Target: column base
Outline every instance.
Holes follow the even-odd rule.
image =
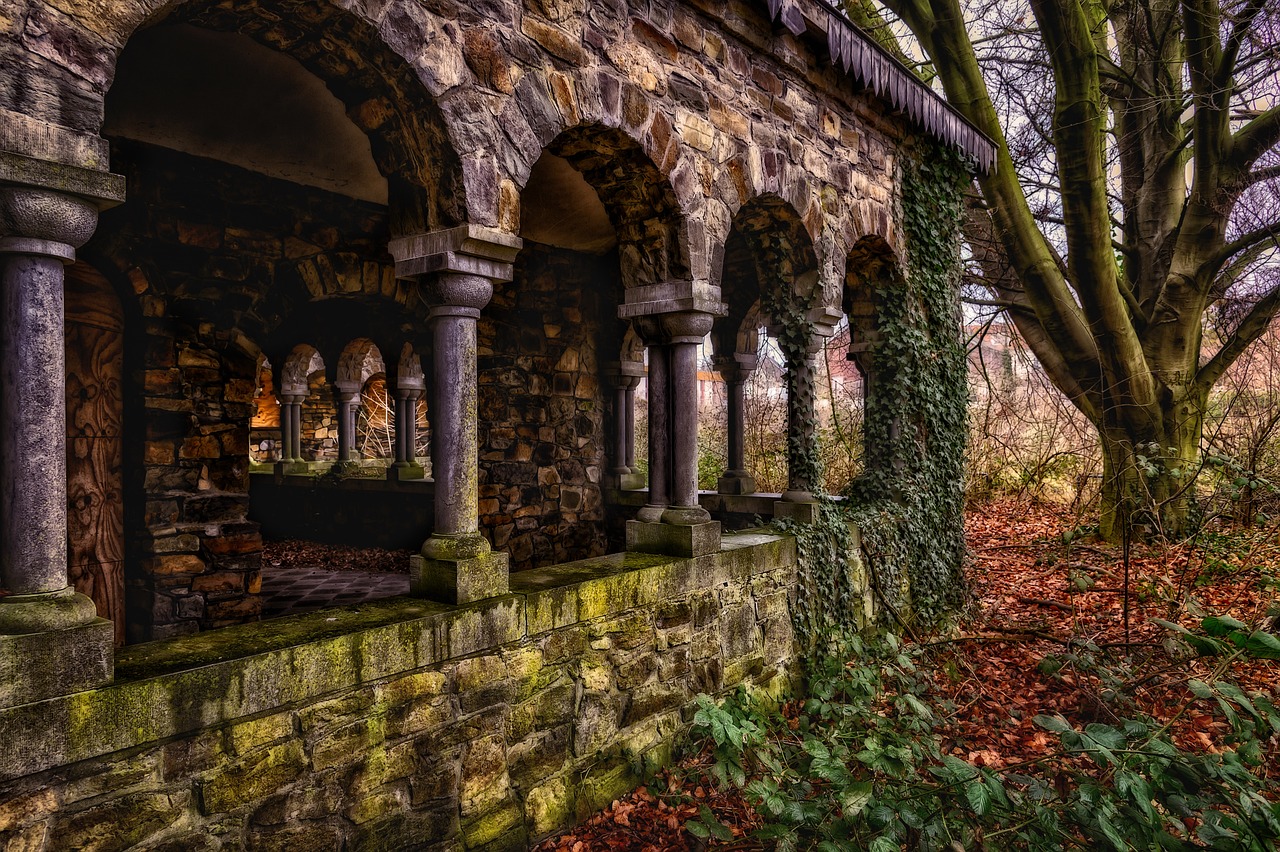
[[[275,475],[304,475],[310,473],[310,468],[308,463],[304,461],[284,461],[275,463],[274,469]]]
[[[0,708],[16,706],[94,688],[111,682],[114,674],[114,627],[111,622],[101,618],[95,618],[88,623],[65,629],[18,635],[0,635]]]
[[[415,463],[401,462],[397,462],[388,467],[386,477],[388,481],[403,481],[420,480],[425,479],[425,469],[422,465]]]
[[[679,557],[695,557],[717,552],[721,549],[721,523],[714,521],[690,524],[655,523],[631,520],[626,523],[626,550],[633,552],[654,553]]]
[[[97,618],[97,610],[92,600],[69,587],[53,592],[29,595],[11,595],[0,599],[0,635],[41,634],[64,630],[89,624]]]
[[[645,475],[641,473],[629,473],[622,474],[611,474],[618,490],[631,491],[645,490],[647,487],[647,479]]]
[[[815,501],[806,501],[802,502],[789,500],[774,501],[774,518],[787,518],[799,523],[809,525],[817,522],[819,507],[819,503]]]
[[[752,494],[756,492],[756,484],[753,477],[745,471],[728,471],[717,480],[717,492],[721,494],[740,495]]]
[[[427,558],[422,556],[411,556],[410,576],[411,580],[411,594],[438,602],[459,605],[504,595],[509,592],[508,554],[491,552],[482,556],[456,560]]]

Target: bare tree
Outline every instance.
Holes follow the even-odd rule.
[[[1280,287],[1258,271],[1280,259],[1280,151],[1280,4],[1265,0],[976,0],[883,0],[887,18],[865,0],[852,0],[854,17],[891,34],[895,15],[913,35],[952,105],[998,144],[998,167],[978,180],[980,195],[969,208],[965,230],[987,294],[980,301],[1006,311],[1051,380],[1092,423],[1101,441],[1104,465],[1101,529],[1113,539],[1139,517],[1174,536],[1187,526],[1190,484],[1198,467],[1209,390],[1268,327],[1280,306]],[[1205,313],[1227,299],[1243,303],[1218,345],[1205,347]]]

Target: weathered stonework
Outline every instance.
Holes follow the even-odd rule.
[[[777,696],[795,675],[795,652],[787,599],[795,571],[794,541],[758,534],[733,537],[725,552],[688,561],[632,553],[523,572],[512,578],[512,594],[464,608],[397,599],[137,646],[119,653],[114,685],[0,712],[0,845],[5,848],[272,849],[519,849],[594,812],[638,782],[637,769],[665,764],[693,712],[693,696],[745,687]]]
[[[605,402],[598,352],[604,325],[601,318],[615,291],[620,289],[613,257],[595,257],[528,244],[517,259],[516,276],[510,286],[498,289],[480,323],[479,396],[481,481],[479,493],[480,523],[494,547],[509,552],[513,570],[596,556],[605,553],[604,513],[601,486],[605,458],[603,417]]]

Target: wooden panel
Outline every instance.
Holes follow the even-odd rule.
[[[74,267],[68,276],[66,296],[66,373],[69,578],[76,589],[93,599],[101,616],[115,623],[117,646],[124,643],[124,557],[122,447],[123,319],[118,300],[108,283],[94,275],[80,273],[81,267]]]

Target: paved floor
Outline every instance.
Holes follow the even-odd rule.
[[[316,569],[266,567],[263,571],[262,594],[264,601],[263,617],[271,617],[312,610],[323,607],[353,605],[381,598],[409,594],[409,579],[408,575],[351,571],[328,571]]]

